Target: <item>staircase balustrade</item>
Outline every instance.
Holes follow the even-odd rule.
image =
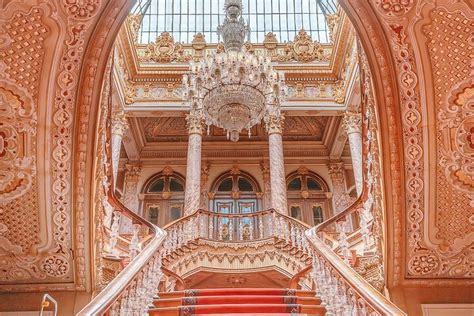
[[[407,315],[391,302],[376,289],[372,286],[360,275],[356,272],[338,255],[320,239],[314,229],[306,231],[306,236],[310,242],[311,253],[313,262],[311,275],[316,285],[316,293],[321,299],[327,311],[326,315],[343,315],[341,316],[366,315]]]
[[[199,210],[192,214],[167,225],[164,230],[168,232],[168,236],[165,241],[165,255],[169,254],[191,241],[199,238],[214,241],[234,243],[271,238],[275,238],[283,240],[293,247],[302,250],[308,250],[308,245],[304,236],[304,231],[310,227],[297,220],[279,213],[272,209],[252,213],[242,214],[232,214],[216,213],[204,210]]]
[[[364,183],[361,196],[348,208],[317,226],[305,232],[306,238],[309,244],[313,263],[312,277],[316,285],[317,293],[326,307],[327,315],[407,315],[382,294],[385,284],[383,265],[383,248],[384,236],[382,228],[383,219],[382,186],[379,164],[378,129],[369,70],[366,59],[362,56],[360,62],[361,66],[362,100],[363,117],[362,132],[364,139],[363,157],[364,171]],[[358,272],[365,270],[358,268],[352,255],[355,251],[358,255],[358,259],[369,258],[375,271],[368,276]]]

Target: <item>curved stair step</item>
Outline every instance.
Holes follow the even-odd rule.
[[[321,305],[321,300],[315,296],[315,291],[309,291],[275,288],[217,288],[215,289],[209,289],[189,290],[164,293],[159,293],[159,297],[154,300],[154,308],[149,309],[149,315],[165,316],[230,315],[270,315],[274,316],[279,315],[306,315],[321,316],[325,315],[326,309]]]
[[[271,313],[301,313],[301,305],[295,304],[216,304],[214,305],[201,305],[183,306],[172,308],[157,308],[148,310],[150,315],[170,315],[189,316],[199,314],[215,314],[238,313],[260,313],[264,312]]]
[[[224,304],[289,304],[312,305],[318,305],[321,303],[320,299],[313,297],[282,296],[278,295],[233,295],[231,296],[209,296],[191,297],[175,298],[155,300],[153,305],[156,307],[176,307],[182,305],[201,305]]]

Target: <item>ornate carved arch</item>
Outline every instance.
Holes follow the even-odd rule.
[[[402,230],[404,209],[403,208],[404,195],[402,166],[404,160],[396,154],[402,151],[400,113],[398,103],[398,89],[393,59],[389,47],[389,41],[386,37],[374,10],[367,1],[356,1],[340,0],[341,4],[353,23],[360,38],[368,59],[373,78],[380,118],[381,130],[387,136],[382,139],[382,153],[384,170],[385,197],[384,202],[387,213],[386,217],[395,219],[388,222],[388,242],[394,245],[388,253],[387,262],[396,262],[388,266],[388,275],[393,276],[397,282],[403,274],[403,264],[400,256],[403,239],[401,234]],[[114,1],[103,15],[101,23],[94,33],[95,38],[101,40],[91,41],[93,43],[86,53],[86,59],[91,61],[84,66],[90,71],[83,72],[82,81],[89,84],[79,86],[78,96],[80,96],[78,109],[82,109],[76,119],[80,122],[89,122],[89,128],[84,126],[90,133],[77,132],[76,139],[81,139],[80,145],[76,145],[77,154],[85,159],[81,162],[75,162],[80,166],[85,164],[91,165],[94,148],[87,140],[87,134],[91,138],[95,125],[90,118],[91,113],[95,115],[98,110],[101,82],[106,61],[110,53],[111,46],[119,27],[124,20],[131,1],[122,2]],[[88,176],[88,181],[76,181],[76,195],[84,196],[84,189],[90,193],[87,183],[91,183],[92,176],[91,171]],[[79,168],[79,175],[86,171]],[[81,204],[85,202],[81,196]],[[89,200],[88,205],[94,205]]]
[[[362,46],[365,50],[371,71],[381,128],[383,135],[381,148],[384,188],[384,203],[386,215],[387,235],[387,265],[388,285],[393,286],[400,284],[407,275],[406,264],[410,259],[404,251],[406,243],[404,232],[408,226],[405,219],[411,205],[405,191],[409,189],[408,185],[423,184],[417,180],[408,178],[403,168],[409,163],[410,147],[403,144],[403,124],[402,120],[414,105],[401,100],[407,96],[400,92],[404,84],[412,85],[405,79],[416,80],[416,76],[408,76],[406,67],[412,67],[413,62],[412,47],[405,40],[407,36],[406,25],[402,25],[399,19],[402,13],[413,12],[414,1],[391,1],[358,1],[340,0],[341,4],[354,25],[360,38]],[[74,198],[78,240],[87,239],[86,215],[88,207],[94,205],[90,198],[93,174],[90,167],[93,163],[94,143],[90,141],[97,126],[94,119],[98,110],[101,82],[112,43],[132,1],[113,1],[108,3],[85,54],[78,94],[75,136],[75,157],[79,157],[74,162]],[[87,243],[77,242],[75,247],[79,260],[85,259],[88,251]],[[77,264],[77,278],[83,282],[86,277],[84,262]],[[430,277],[448,277],[448,275],[435,274]],[[426,278],[425,275],[412,276]],[[400,67],[401,73],[394,70]],[[446,284],[453,283],[447,279]]]

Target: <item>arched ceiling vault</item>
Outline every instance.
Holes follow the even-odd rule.
[[[0,156],[2,180],[13,179],[8,183],[0,183],[0,261],[3,268],[0,274],[0,291],[32,291],[42,289],[88,289],[91,278],[90,244],[94,242],[92,188],[96,122],[102,80],[112,43],[131,6],[131,1],[113,1],[91,0],[86,2],[38,0],[34,2],[12,1],[2,7],[0,34],[0,106],[16,114],[8,118],[6,136],[25,128],[21,143],[3,140],[3,155],[21,155],[8,159]],[[473,9],[467,1],[441,0],[432,2],[416,1],[342,0],[342,4],[360,36],[372,70],[381,124],[387,226],[389,238],[387,242],[389,286],[406,285],[457,285],[469,283],[469,260],[472,256],[472,206],[474,186],[468,159],[472,162],[473,98],[472,69],[466,63],[466,58],[472,58]],[[21,125],[24,118],[17,113],[29,113],[30,126]],[[29,234],[17,234],[19,226]],[[15,28],[25,28],[20,34]]]

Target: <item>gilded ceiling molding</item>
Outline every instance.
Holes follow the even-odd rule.
[[[137,43],[140,26],[143,16],[144,15],[138,14],[129,14],[126,19],[124,24],[128,27],[133,43]]]

